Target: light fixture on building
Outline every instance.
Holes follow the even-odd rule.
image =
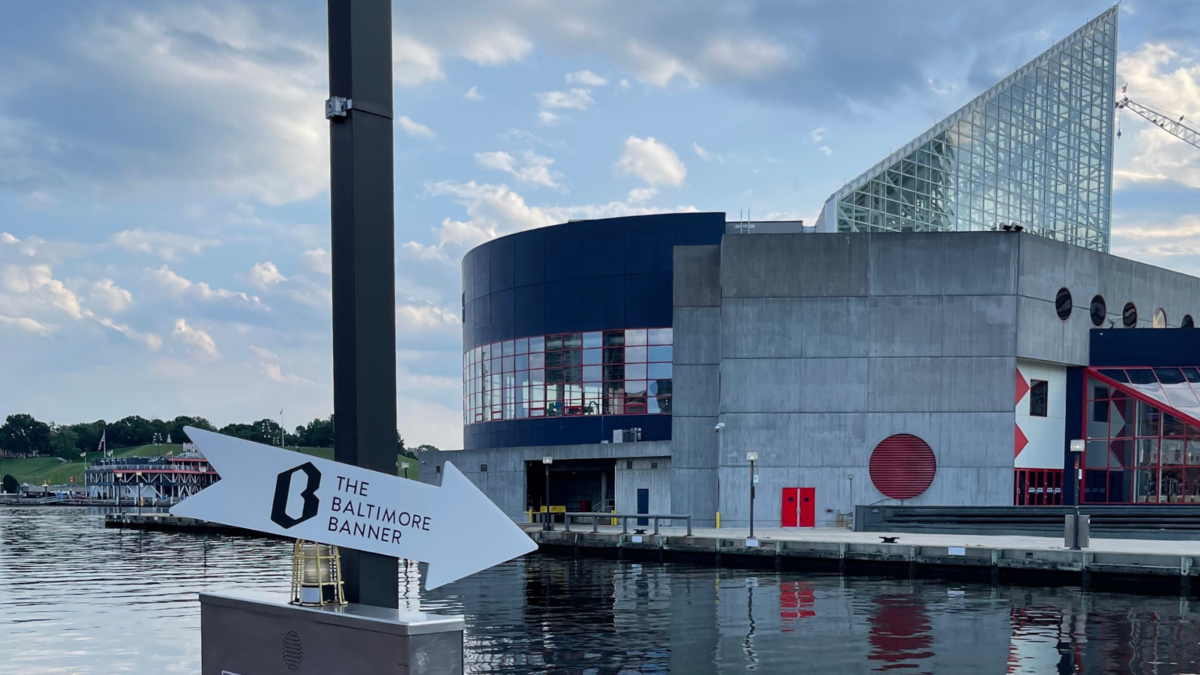
[[[294,605],[308,606],[343,605],[347,604],[344,594],[338,547],[330,545],[297,539],[294,548],[292,586],[290,603]]]

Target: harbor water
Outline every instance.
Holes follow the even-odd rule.
[[[1174,597],[1082,592],[1076,588],[992,587],[980,584],[869,578],[568,558],[533,554],[428,593],[420,592],[417,566],[402,569],[402,603],[429,611],[466,615],[467,671],[477,673],[865,673],[891,671],[914,673],[1200,673],[1200,603]],[[198,673],[200,663],[199,592],[249,589],[286,594],[290,576],[290,543],[276,540],[103,529],[103,514],[97,509],[0,507],[0,671],[7,673]]]

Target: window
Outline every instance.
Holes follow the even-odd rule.
[[[1127,328],[1134,328],[1137,324],[1137,310],[1135,305],[1131,302],[1127,302],[1123,308],[1122,317],[1122,323]]]
[[[1161,308],[1157,308],[1154,313],[1152,320],[1152,328],[1167,328],[1167,317],[1164,310]]]
[[[656,462],[652,462],[651,465],[651,469],[657,469],[658,467],[658,463]]]
[[[1200,430],[1168,409],[1167,400],[1181,411],[1200,409],[1200,402],[1192,388],[1200,375],[1194,368],[1129,368],[1125,369],[1090,369],[1087,381],[1086,432],[1087,448],[1083,458],[1084,482],[1082,498],[1085,503],[1119,503],[1200,504]],[[1164,402],[1162,407],[1132,397],[1131,391]],[[1101,377],[1120,383],[1121,387],[1102,381]]]
[[[1181,323],[1181,328],[1194,328],[1194,322],[1193,318],[1189,313],[1183,316]]]
[[[480,467],[480,472],[487,472],[488,470],[488,465],[486,464],[481,464]]]
[[[1091,299],[1090,310],[1090,317],[1093,325],[1099,327],[1103,325],[1106,317],[1106,304],[1104,298],[1100,295],[1096,295]]]
[[[545,335],[498,342],[465,350],[463,358],[463,404],[465,424],[502,420],[568,416],[652,414],[671,414],[673,335],[670,327]]]
[[[1029,401],[1029,416],[1046,417],[1048,404],[1048,382],[1041,380],[1031,380],[1030,396]]]
[[[1072,308],[1072,297],[1069,290],[1065,287],[1059,289],[1056,295],[1055,306],[1056,313],[1059,319],[1064,321],[1068,320],[1071,314]]]
[[[631,460],[627,460],[626,463],[626,469],[629,470],[633,469],[633,463]]]

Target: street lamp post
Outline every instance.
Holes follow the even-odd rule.
[[[544,497],[545,511],[543,515],[543,525],[542,529],[545,531],[553,531],[553,523],[550,519],[550,467],[553,462],[553,457],[544,457],[542,461],[544,465],[545,473],[545,493]]]
[[[1081,523],[1080,510],[1082,480],[1081,459],[1087,443],[1083,440],[1078,439],[1070,441],[1070,451],[1073,456],[1075,488],[1074,493],[1074,507],[1072,536],[1070,550],[1081,550],[1080,541],[1080,527]]]
[[[746,453],[746,458],[750,464],[750,501],[749,524],[749,538],[754,539],[754,505],[756,493],[755,476],[755,464],[758,459],[758,452],[751,451]]]

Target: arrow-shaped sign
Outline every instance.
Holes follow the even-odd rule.
[[[451,463],[445,462],[441,487],[189,427],[185,430],[220,475],[222,480],[171,508],[171,514],[274,534],[430,563],[425,585],[429,590],[535,550],[538,546]]]

